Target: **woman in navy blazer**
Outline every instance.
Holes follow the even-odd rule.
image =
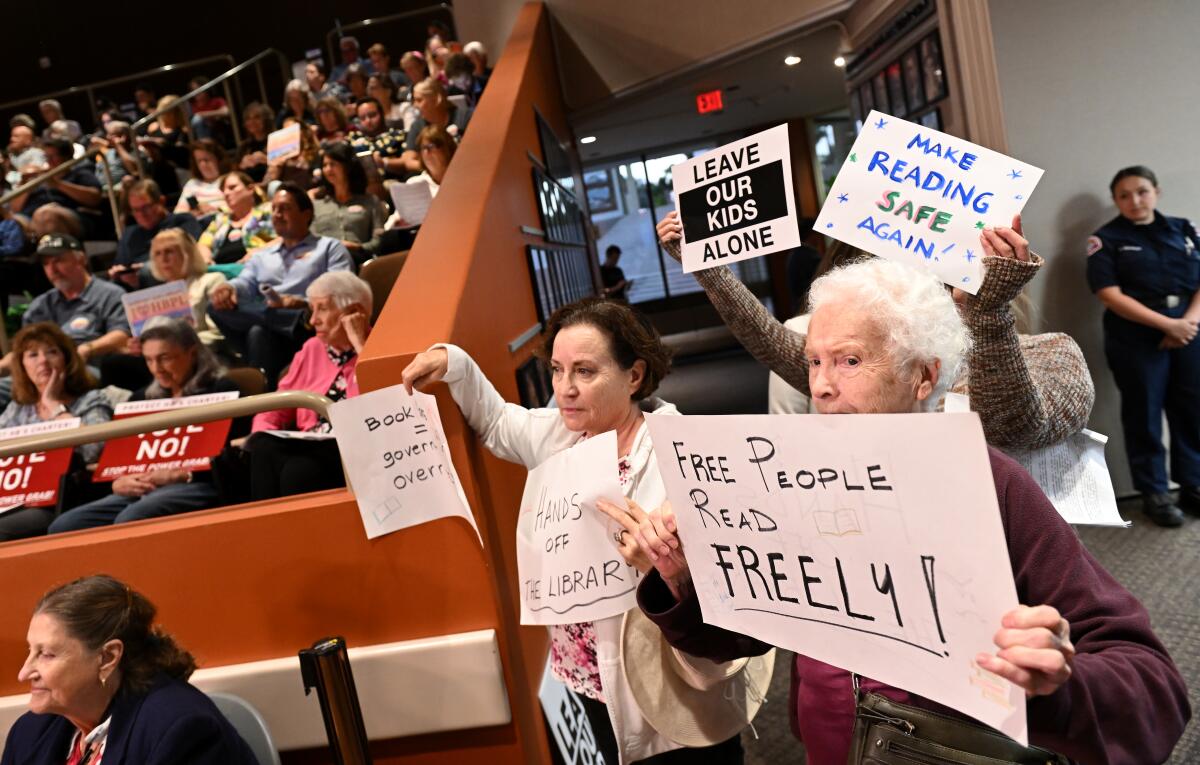
[[[195,668],[194,658],[158,627],[152,626],[156,608],[143,596],[111,577],[101,575],[83,578],[49,591],[35,609],[28,632],[29,655],[18,677],[31,685],[30,709],[10,729],[0,765],[96,765],[102,761],[104,765],[256,765],[252,752],[207,696],[186,681]]]

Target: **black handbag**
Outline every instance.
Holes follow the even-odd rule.
[[[856,717],[847,765],[1070,765],[1070,761],[1063,756],[1042,748],[1024,745],[992,729],[961,719],[899,703],[874,693],[861,694],[858,675],[853,675],[853,685],[856,701]]]

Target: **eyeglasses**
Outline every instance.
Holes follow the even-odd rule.
[[[430,151],[443,149],[444,147],[440,144],[423,143],[419,145],[419,151]]]
[[[146,204],[138,206],[131,206],[130,211],[135,215],[139,215],[148,213],[158,206],[159,202],[151,202]]]

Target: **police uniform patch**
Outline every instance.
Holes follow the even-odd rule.
[[[1095,236],[1090,236],[1087,241],[1086,255],[1091,256],[1103,248],[1103,244],[1099,237]]]

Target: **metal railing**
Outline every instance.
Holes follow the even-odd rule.
[[[87,95],[93,125],[99,123],[99,115],[96,109],[95,90],[129,82],[134,82],[158,75],[165,74],[217,62],[225,64],[231,68],[236,62],[230,54],[223,54],[172,64],[164,65],[132,74],[50,92],[33,97],[28,97],[0,104],[0,111],[27,104],[36,104],[45,99],[68,96]]]
[[[419,16],[428,16],[440,11],[445,13],[452,27],[455,27],[452,7],[445,2],[404,12],[370,19],[365,19],[345,25],[337,25],[326,33],[326,42],[329,53],[329,70],[338,65],[341,60],[340,53],[337,43],[339,38],[349,34],[356,30],[376,25],[409,19]],[[390,51],[393,65],[399,67],[399,58],[402,52]],[[359,53],[365,53],[365,47]]]
[[[101,149],[90,149],[78,157],[66,161],[0,196],[0,206],[9,203],[12,199],[24,195],[51,180],[65,174],[83,161],[89,160],[93,155],[102,153]],[[106,190],[112,213],[117,238],[120,239],[124,227],[120,213],[120,206],[116,196],[111,170],[106,160],[99,163],[107,181]]]

